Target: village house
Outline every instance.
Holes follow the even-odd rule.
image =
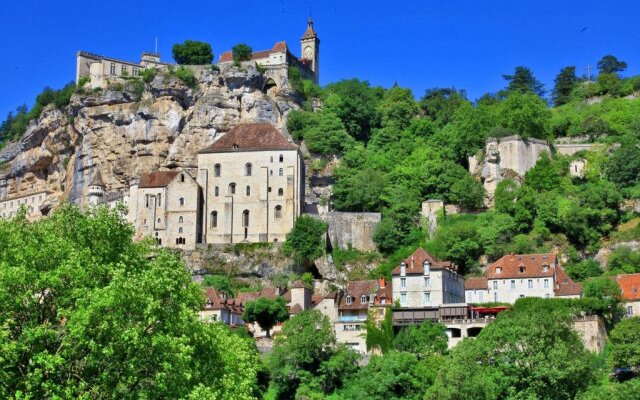
[[[198,183],[202,189],[204,198],[203,211],[200,223],[203,229],[202,243],[277,242],[282,242],[301,212],[304,192],[304,165],[298,146],[289,141],[270,123],[254,123],[252,124],[240,124],[198,154]]]
[[[636,273],[632,274],[621,274],[611,277],[620,287],[624,304],[625,315],[630,317],[633,316],[640,316],[640,273]]]
[[[13,196],[2,199],[0,199],[0,218],[5,219],[9,219],[15,217],[18,213],[21,207],[25,207],[28,220],[34,220],[40,218],[43,214],[41,210],[41,207],[47,197],[51,192],[44,190],[24,195]]]
[[[214,288],[208,287],[203,290],[205,298],[205,306],[199,313],[200,319],[209,322],[214,322],[218,321],[230,326],[245,326],[242,317],[244,311],[242,306],[236,299],[228,299],[225,295]]]
[[[136,239],[141,239],[146,236],[153,237],[159,245],[184,249],[194,249],[197,239],[201,234],[199,223],[200,205],[198,184],[190,174],[185,171],[158,171],[142,175],[137,188],[132,188],[136,195],[131,201],[136,201]]]
[[[554,297],[575,298],[581,297],[582,286],[572,281],[558,263],[556,254],[547,253],[545,254],[524,254],[518,255],[510,254],[504,256],[489,266],[483,277],[467,279],[465,283],[465,295],[467,303],[503,302],[513,304],[518,298],[527,297],[556,298]]]
[[[464,278],[457,273],[457,266],[449,261],[440,261],[420,247],[392,271],[393,301],[399,303],[400,307],[405,308],[438,307],[443,304],[451,304],[464,303]]]

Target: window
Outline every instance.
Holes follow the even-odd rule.
[[[273,163],[273,156],[271,156],[270,159],[270,163]]]
[[[250,214],[249,210],[245,210],[243,211],[242,220],[242,226],[246,228],[247,227],[249,226],[249,218]]]
[[[496,267],[496,272],[497,274],[501,273],[502,268],[500,267]]]
[[[111,75],[115,75],[116,73],[116,64],[112,62],[110,65],[110,73]]]
[[[184,206],[185,202],[184,198],[180,197],[182,198],[179,198],[179,204],[180,206]]]
[[[272,176],[273,176],[273,170],[271,169],[269,174]]]
[[[483,300],[483,291],[480,291],[479,294],[479,302],[481,302],[482,304]]]
[[[127,74],[128,76],[128,67],[126,65],[122,65],[121,68],[121,74],[126,76]]]
[[[424,284],[425,288],[429,288],[430,286],[430,279],[429,277],[425,277],[424,280]]]
[[[161,224],[161,220],[162,221],[159,217],[157,220],[158,225],[159,224]]]
[[[524,294],[520,294],[519,296],[520,298],[524,298],[526,296]]]
[[[283,168],[280,168],[279,171],[279,176],[283,176]]]
[[[406,306],[407,302],[407,297],[406,293],[401,293],[400,298],[400,302],[402,306]]]
[[[401,288],[406,288],[406,278],[401,278]]]
[[[231,195],[235,194],[236,190],[236,184],[234,183],[230,183],[228,187],[228,193]]]
[[[250,186],[246,186],[246,196],[250,196],[251,193]]]
[[[346,303],[347,305],[351,305],[353,301],[353,298],[351,296],[347,296],[346,299]]]
[[[214,176],[216,177],[220,177],[221,175],[221,168],[220,164],[215,164],[214,167]]]
[[[530,279],[528,281],[528,288],[531,289],[533,288],[533,281],[534,280]]]
[[[245,166],[245,175],[247,176],[251,176],[252,174],[252,165],[251,163],[247,163]]]
[[[213,211],[212,213],[211,211],[210,222],[210,227],[212,228],[216,228],[218,223],[218,215],[217,211]]]
[[[510,285],[511,283],[511,289],[515,289],[516,285],[516,281],[515,280],[511,280]]]
[[[367,299],[366,295],[362,295],[361,298],[361,304],[365,304],[367,301]]]
[[[136,67],[132,67],[132,72],[133,76],[138,76],[139,74],[139,69]]]
[[[493,281],[493,289],[497,290],[498,288],[498,281]]]
[[[633,314],[633,307],[631,306],[627,306],[626,313],[627,316],[632,316]]]
[[[402,276],[406,275],[406,264],[403,260],[400,265],[400,275]]]
[[[183,233],[183,227],[179,227],[178,229],[178,233]]]
[[[430,293],[429,292],[425,292],[424,295],[424,305],[429,305],[431,301],[430,297]]]
[[[284,158],[282,154],[280,154],[279,157],[279,162],[281,162],[281,164],[284,160]]]
[[[424,273],[425,275],[430,273],[430,265],[428,261],[424,261],[423,265],[424,269]]]
[[[283,196],[283,190],[284,189],[280,188],[278,190],[278,196]]]
[[[544,265],[543,268],[543,272],[547,272],[549,267],[548,265]]]
[[[179,216],[179,220],[178,221],[179,223],[183,223],[184,219],[183,220],[183,216]]]
[[[217,186],[215,186],[214,191],[214,196],[217,197],[219,196],[219,187]]]
[[[150,208],[150,195],[145,195],[145,204],[146,208]]]
[[[549,288],[549,281],[548,279],[544,279],[544,288]]]
[[[275,207],[274,214],[274,218],[276,219],[280,219],[282,216],[282,207],[279,205]]]
[[[525,267],[524,266],[520,266],[519,268],[519,272],[522,273],[526,272],[525,271]]]
[[[162,195],[160,194],[157,195],[158,201],[158,202],[157,206],[160,207],[162,202]]]
[[[180,182],[183,183],[185,182],[185,179],[184,174],[181,174],[180,177]]]
[[[494,302],[498,302],[498,293],[496,292],[494,292]]]

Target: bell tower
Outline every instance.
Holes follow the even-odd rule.
[[[306,60],[310,68],[314,73],[314,82],[319,84],[319,53],[320,41],[313,27],[313,21],[311,17],[309,17],[307,28],[300,41],[301,43],[301,59]]]

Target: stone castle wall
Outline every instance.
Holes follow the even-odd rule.
[[[341,212],[329,212],[322,215],[311,215],[328,223],[328,239],[332,247],[346,249],[350,247],[363,251],[375,251],[376,247],[372,237],[375,228],[381,219],[381,213],[363,213]]]

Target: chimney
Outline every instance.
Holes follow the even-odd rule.
[[[412,255],[411,258],[411,263],[410,268],[413,269],[414,267],[414,255]]]
[[[386,286],[386,281],[385,277],[382,277],[378,279],[378,282],[380,289],[384,289]]]

